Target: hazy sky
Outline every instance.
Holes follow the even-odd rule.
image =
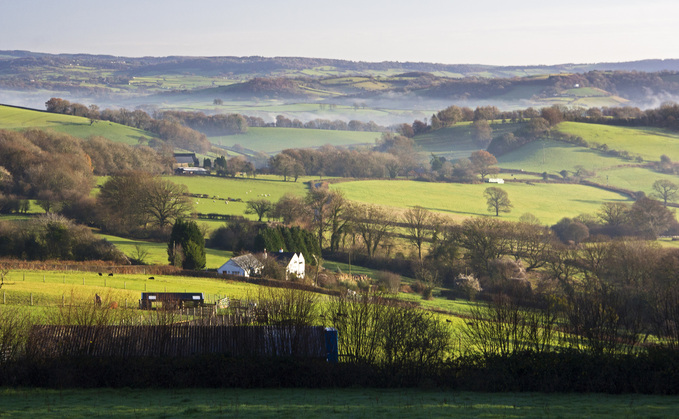
[[[358,61],[421,61],[453,64],[464,63],[507,65],[609,62],[656,58],[679,58],[679,0],[572,0],[566,1],[448,0],[343,0],[330,2],[322,0],[157,0],[117,0],[104,2],[96,0],[0,0],[0,50],[25,50],[54,53],[88,53],[127,56],[156,56],[179,55],[204,56],[296,56],[346,59]]]

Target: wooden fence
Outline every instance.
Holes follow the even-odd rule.
[[[299,326],[201,326],[179,325],[142,326],[34,326],[30,331],[27,347],[30,356],[38,358],[54,358],[70,356],[115,357],[179,357],[208,354],[223,354],[231,356],[288,356],[310,358],[327,358],[333,349],[328,349],[326,339],[327,330],[323,327]]]

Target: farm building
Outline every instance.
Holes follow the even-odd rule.
[[[485,181],[488,183],[504,184],[504,179],[500,178],[489,178]]]
[[[305,274],[305,260],[302,253],[284,252],[282,249],[278,252],[273,252],[269,253],[265,252],[265,256],[274,258],[275,260],[286,268],[286,279],[288,279],[289,275],[293,275],[299,278],[304,278]]]
[[[263,268],[263,264],[252,254],[247,254],[232,258],[216,270],[220,274],[227,274],[248,277],[259,274]]]
[[[173,157],[174,157],[176,162],[173,168],[184,167],[195,167],[199,166],[199,161],[195,154],[196,153],[174,153]]]
[[[210,172],[206,169],[197,167],[179,167],[174,170],[174,174],[177,175],[208,175],[209,173]]]

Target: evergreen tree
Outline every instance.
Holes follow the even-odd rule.
[[[179,260],[175,254],[176,249],[182,249],[184,257],[182,263],[182,269],[203,269],[206,263],[205,250],[205,241],[203,235],[195,221],[188,221],[178,218],[174,223],[168,245],[168,259],[170,263],[175,263]]]

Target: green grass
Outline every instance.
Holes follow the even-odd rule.
[[[665,154],[673,160],[679,160],[679,134],[657,128],[633,128],[571,122],[563,122],[557,126],[558,131],[582,137],[590,143],[595,142],[602,144],[607,144],[610,149],[625,150],[635,155],[641,155],[645,160],[654,161],[659,161],[661,155]]]
[[[485,216],[489,215],[483,193],[489,184],[469,184],[432,183],[409,181],[377,181],[348,182],[333,184],[331,188],[343,191],[349,200],[370,203],[394,208],[394,217],[398,217],[397,213],[404,209],[418,205],[433,211],[440,212],[453,218],[465,218],[473,216]],[[545,224],[552,224],[564,217],[572,217],[582,213],[595,213],[604,202],[615,201],[628,201],[625,197],[618,194],[586,186],[567,184],[542,184],[506,183],[500,187],[506,190],[514,207],[511,213],[502,215],[501,219],[516,221],[522,214],[529,212],[535,215]]]
[[[417,418],[447,417],[486,418],[547,417],[570,418],[646,417],[659,418],[674,417],[679,406],[679,398],[673,396],[585,394],[491,393],[475,393],[446,390],[402,389],[192,389],[73,389],[61,390],[0,388],[0,415],[12,417],[157,417],[184,417],[188,418],[221,417],[260,418],[392,418],[400,417]]]
[[[381,133],[369,132],[339,131],[292,128],[255,128],[249,128],[245,134],[209,138],[211,142],[221,145],[232,146],[238,144],[248,149],[268,153],[275,153],[288,148],[297,148],[318,147],[323,145],[344,146],[360,144],[374,144],[376,139],[380,138]]]
[[[1,302],[5,302],[9,305],[29,306],[32,294],[34,306],[52,306],[62,304],[62,295],[66,304],[73,300],[88,299],[96,293],[105,296],[107,300],[117,301],[121,307],[136,307],[141,292],[202,292],[210,302],[218,295],[241,299],[250,296],[255,297],[260,286],[243,282],[205,278],[186,277],[170,275],[154,275],[154,279],[148,279],[149,275],[139,274],[115,274],[111,277],[107,276],[106,268],[102,267],[103,277],[94,272],[13,270],[8,274],[0,294]]]
[[[88,118],[65,115],[14,108],[0,105],[0,129],[23,130],[31,128],[48,129],[58,132],[62,132],[80,138],[87,138],[91,136],[101,136],[114,141],[134,145],[138,144],[139,137],[153,138],[153,134],[137,129],[106,121],[98,121],[91,125]]]
[[[134,259],[138,256],[137,251],[137,246],[147,252],[147,257],[143,260],[150,265],[164,265],[168,264],[167,247],[167,243],[160,243],[129,239],[108,235],[99,234],[99,237],[103,238],[115,245],[121,251],[127,256]],[[206,248],[206,269],[217,269],[233,256],[232,252]]]

